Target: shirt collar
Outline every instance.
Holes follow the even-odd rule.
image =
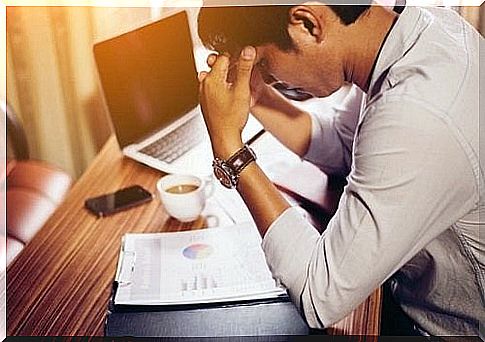
[[[396,63],[400,59],[404,56],[418,38],[423,29],[432,21],[431,17],[427,12],[420,8],[407,6],[399,16],[384,43],[375,66],[370,83],[368,95],[371,97],[377,93],[390,67]]]

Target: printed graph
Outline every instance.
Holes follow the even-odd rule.
[[[201,243],[194,243],[184,248],[182,252],[183,256],[188,259],[195,260],[199,260],[204,259],[208,257],[212,254],[214,250],[212,246],[207,244]]]

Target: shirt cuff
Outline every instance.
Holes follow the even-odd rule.
[[[303,159],[313,162],[316,160],[320,160],[322,155],[321,146],[322,146],[319,142],[322,138],[322,132],[323,130],[319,121],[316,117],[316,114],[310,114],[311,120],[311,135],[310,144],[307,153],[303,157]]]
[[[310,144],[308,150],[302,159],[310,162],[318,167],[327,174],[340,174],[341,172],[339,163],[336,164],[336,161],[340,162],[341,154],[341,144],[337,143],[338,139],[334,125],[334,117],[320,117],[315,114],[311,114],[311,135]]]
[[[320,237],[320,235],[316,229],[303,218],[297,207],[291,207],[284,211],[272,224],[265,235],[262,242],[262,247],[266,257],[266,260],[274,278],[280,281],[288,290],[290,296],[299,310],[300,308],[300,297],[303,291],[307,277],[307,269],[313,253]]]

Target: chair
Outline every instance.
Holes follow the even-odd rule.
[[[46,162],[30,159],[29,150],[26,134],[21,123],[12,108],[7,104],[3,103],[1,109],[6,117],[8,142],[14,155],[14,159],[7,160],[4,176],[6,180],[6,186],[2,186],[4,192],[6,187],[6,246],[3,242],[0,246],[0,261],[5,260],[7,267],[40,229],[63,200],[72,183],[71,177],[62,170]]]

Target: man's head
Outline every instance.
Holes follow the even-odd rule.
[[[236,57],[242,48],[249,45],[256,47],[258,68],[267,83],[273,79],[282,81],[291,87],[305,90],[316,96],[327,96],[339,89],[344,82],[343,67],[343,42],[345,28],[353,24],[368,10],[370,6],[323,5],[315,3],[290,6],[252,6],[230,7],[206,7],[201,9],[198,21],[199,35],[205,46],[220,53],[226,52]]]

